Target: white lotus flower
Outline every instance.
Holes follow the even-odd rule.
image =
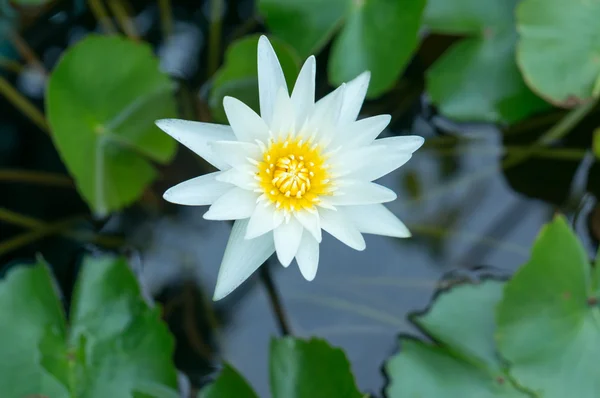
[[[423,138],[416,136],[375,139],[391,120],[387,114],[356,120],[366,94],[370,73],[365,72],[315,103],[315,59],[312,55],[303,65],[290,97],[280,64],[272,47],[264,35],[258,42],[258,74],[260,105],[260,116],[239,100],[229,97],[224,98],[224,108],[231,126],[171,119],[156,121],[160,128],[220,170],[184,182],[166,191],[164,197],[167,201],[185,205],[211,205],[203,218],[211,220],[235,220],[222,262],[213,299],[218,300],[232,292],[275,252],[282,265],[287,268],[295,257],[304,279],[313,280],[317,271],[322,229],[353,249],[365,250],[364,233],[409,238],[410,233],[403,223],[381,204],[396,199],[395,192],[372,181],[402,166],[423,143]]]

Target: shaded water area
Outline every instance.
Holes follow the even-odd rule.
[[[507,167],[504,160],[528,146],[549,123],[540,117],[536,123],[523,124],[520,137],[490,125],[457,125],[437,115],[420,90],[427,61],[446,44],[442,39],[421,50],[425,52],[411,65],[397,90],[365,105],[363,114],[392,113],[395,119],[384,135],[421,135],[427,143],[406,166],[382,179],[382,184],[394,190],[399,198],[387,206],[408,225],[414,236],[405,240],[366,235],[367,249],[357,253],[325,233],[317,278],[309,283],[302,278],[295,262],[287,270],[274,262],[268,265],[293,334],[304,337],[317,336],[345,349],[361,390],[379,395],[386,379],[380,365],[398,349],[397,336],[401,333],[421,336],[406,316],[427,308],[436,290],[463,278],[506,277],[528,259],[529,249],[541,227],[558,209],[570,216],[592,255],[595,239],[590,233],[594,228],[594,198],[585,193],[591,159],[576,155],[589,145],[587,138],[579,139],[577,134],[557,148],[571,148],[570,156],[555,157],[554,152]],[[120,235],[122,241],[96,245],[54,234],[62,228],[40,228],[40,233],[1,257],[2,265],[30,259],[40,251],[53,266],[65,297],[69,297],[81,257],[86,251],[111,250],[128,253],[147,293],[163,304],[164,315],[177,340],[176,363],[196,388],[214,376],[219,358],[232,363],[251,383],[261,397],[269,395],[267,358],[270,337],[280,333],[277,318],[258,272],[225,300],[213,303],[210,299],[231,225],[202,219],[205,208],[171,206],[161,199],[162,191],[178,182],[210,171],[210,167],[181,146],[175,162],[161,170],[162,175],[139,204],[106,220],[83,219],[75,222],[81,235],[91,231]],[[190,3],[174,3],[173,12],[181,35],[156,50],[163,59],[163,67],[180,77],[179,100],[200,110],[206,106],[204,72],[199,69],[206,54],[207,7],[196,8]],[[52,171],[67,175],[49,137],[0,99],[0,167]],[[89,211],[71,184],[53,187],[2,181],[0,207],[50,223]],[[62,3],[48,11],[46,22],[32,25],[23,33],[48,69],[52,67],[65,47],[96,28],[95,21],[82,4],[71,8]],[[229,1],[225,10],[224,35],[229,38],[238,29],[257,32],[261,24],[252,19],[252,1]],[[154,44],[159,42],[158,7],[134,1],[137,25]],[[42,107],[43,87],[37,86],[34,72],[10,76],[17,87]],[[0,242],[24,236],[22,227],[0,220]],[[318,58],[319,95],[328,91],[323,64]],[[593,114],[585,124],[596,124]]]

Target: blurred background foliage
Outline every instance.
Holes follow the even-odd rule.
[[[595,397],[600,389],[596,359],[600,353],[598,301],[600,266],[592,266],[600,235],[600,113],[597,99],[600,92],[600,1],[534,0],[169,0],[0,0],[0,262],[4,278],[0,283],[0,397],[248,397],[461,397]],[[400,242],[387,238],[368,238],[368,251],[356,254],[325,238],[319,278],[307,286],[295,271],[274,268],[249,281],[223,303],[208,302],[229,226],[201,220],[201,209],[179,209],[162,201],[162,191],[178,182],[211,171],[211,166],[182,148],[154,126],[154,120],[169,117],[227,124],[221,100],[231,94],[258,111],[256,43],[262,33],[269,35],[291,88],[304,58],[317,55],[317,98],[368,69],[373,74],[362,116],[390,113],[393,121],[384,135],[418,134],[426,137],[426,145],[407,166],[384,182],[400,195],[389,208],[406,222],[416,237]],[[269,338],[291,329],[295,337]]]

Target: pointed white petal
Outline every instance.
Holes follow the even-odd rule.
[[[221,196],[231,189],[231,185],[217,180],[217,179],[223,172],[215,172],[194,178],[181,183],[169,189],[164,193],[163,198],[172,203],[197,206],[202,205],[210,205]]]
[[[249,240],[244,239],[245,232],[248,224],[248,220],[239,220],[234,223],[218,274],[216,286],[213,298],[214,301],[220,300],[229,294],[242,283],[263,263],[273,254],[274,250],[273,238],[272,234],[267,234],[255,239]]]
[[[276,55],[269,41],[265,36],[261,36],[259,40],[257,57],[258,67],[258,78],[260,106],[261,117],[266,121],[267,125],[271,125],[275,104],[277,94],[280,88],[284,87],[287,95],[287,88],[284,75]]]
[[[406,151],[400,151],[394,152],[384,145],[374,145],[353,149],[336,154],[332,159],[333,171],[337,176],[345,176],[349,178],[372,181],[385,175],[405,164],[412,156],[410,152]]]
[[[390,150],[391,153],[404,152],[413,153],[422,146],[424,142],[424,138],[419,136],[398,136],[394,137],[391,137],[375,140],[372,145],[383,145]]]
[[[255,113],[252,109],[242,102],[235,98],[226,96],[223,101],[224,108],[229,122],[235,135],[239,141],[250,142],[254,143],[257,139],[266,142],[269,136],[269,130],[267,125],[261,117]]]
[[[402,238],[410,237],[411,234],[407,227],[389,210],[384,205],[378,204],[372,205],[354,206],[341,209],[344,213],[356,226],[360,232],[365,233],[388,236]]]
[[[332,210],[320,208],[319,211],[321,227],[327,232],[343,243],[356,250],[362,251],[366,248],[366,244],[361,234],[355,226],[340,212]]]
[[[302,226],[297,220],[292,217],[288,222],[284,222],[274,230],[274,239],[277,256],[281,264],[285,267],[289,266],[289,265],[297,253],[301,240],[304,228]]]
[[[245,237],[247,239],[252,239],[271,231],[279,226],[283,221],[283,217],[282,212],[276,211],[272,205],[267,206],[263,203],[258,203],[250,219]]]
[[[256,201],[258,194],[252,191],[245,190],[237,187],[234,187],[215,201],[203,216],[206,220],[233,220],[249,218],[252,214],[256,205]]]
[[[158,127],[211,164],[221,170],[228,169],[230,166],[214,153],[210,144],[215,141],[227,141],[236,139],[230,126],[206,123],[182,120],[178,119],[162,119],[155,122]]]
[[[324,145],[328,145],[333,140],[337,134],[338,122],[346,85],[342,84],[340,87],[316,103],[312,114],[303,130],[303,134],[312,134],[316,133],[318,138],[318,142]]]
[[[344,148],[363,147],[371,144],[375,139],[388,125],[391,120],[391,115],[378,115],[356,121],[351,123],[341,130],[339,135],[336,138],[335,145],[344,145]]]
[[[302,238],[296,257],[297,262],[302,275],[308,281],[312,281],[315,277],[317,272],[319,257],[319,243],[309,234],[303,234]]]
[[[316,241],[320,243],[322,239],[322,235],[321,230],[320,221],[318,212],[299,211],[294,213],[294,215],[304,228],[309,231]]]
[[[395,192],[385,187],[375,183],[360,181],[343,182],[340,188],[329,200],[335,206],[363,205],[390,202],[398,198]]]
[[[295,114],[294,107],[286,89],[280,88],[277,95],[277,100],[274,108],[274,112],[271,127],[272,134],[277,137],[286,137],[290,134],[294,135],[295,129]]]
[[[256,168],[252,165],[245,166],[240,166],[221,172],[215,179],[218,181],[225,183],[234,185],[243,189],[252,190],[256,188],[257,182],[254,178]],[[231,187],[229,184],[229,189]]]
[[[215,154],[218,156],[229,165],[233,167],[240,167],[247,166],[251,164],[249,159],[259,160],[261,156],[261,151],[258,145],[246,142],[232,141],[219,141],[211,143],[211,145]]]
[[[340,117],[340,124],[344,125],[356,120],[358,116],[366,95],[370,79],[370,72],[367,71],[362,73],[354,79],[347,83],[342,107]]]
[[[314,56],[310,56],[304,64],[299,74],[291,95],[291,101],[294,107],[296,119],[296,127],[299,128],[303,126],[311,112],[315,103],[315,87],[316,65],[316,61]]]

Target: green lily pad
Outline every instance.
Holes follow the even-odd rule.
[[[306,341],[289,337],[278,339],[272,339],[270,350],[270,377],[271,393],[274,398],[313,398],[317,397],[338,398],[359,398],[364,397],[358,390],[347,359],[343,350],[331,347],[325,340],[313,339]]]
[[[198,394],[198,398],[259,398],[245,379],[231,366],[226,363],[216,380],[202,389]]]
[[[527,394],[517,389],[509,379],[495,351],[493,336],[495,326],[494,317],[494,309],[501,298],[503,283],[492,280],[487,280],[478,285],[459,285],[440,295],[426,314],[414,317],[413,322],[419,326],[435,340],[438,344],[431,344],[409,338],[401,338],[401,352],[388,361],[385,368],[390,380],[386,390],[388,398],[429,397],[461,398],[468,397],[488,398],[497,397],[527,397]]]
[[[424,0],[393,1],[385,0],[333,0],[324,2],[313,0],[260,0],[259,9],[270,31],[294,47],[303,58],[319,52],[328,42],[336,31],[340,30],[338,36],[334,39],[328,67],[328,76],[331,84],[338,85],[354,78],[366,70],[371,71],[371,81],[367,94],[370,98],[379,96],[392,87],[408,63],[418,44],[418,32],[425,3]]]
[[[224,63],[215,76],[209,99],[209,104],[211,108],[213,117],[220,122],[228,122],[223,106],[223,97],[230,96],[237,98],[259,113],[258,75],[257,70],[257,50],[259,35],[254,35],[243,38],[231,44],[226,52]],[[279,59],[289,88],[293,87],[300,68],[300,59],[292,48],[278,39],[270,38],[271,43]]]
[[[520,268],[511,280],[505,286],[504,297],[497,310],[497,330],[496,339],[499,351],[509,363],[511,376],[521,385],[525,385],[540,396],[547,398],[571,396],[582,398],[597,397],[600,390],[600,372],[596,366],[600,351],[600,310],[597,304],[600,293],[598,289],[600,272],[593,273],[589,259],[583,247],[562,216],[558,216],[542,230],[533,248],[530,260]]]
[[[74,178],[79,191],[95,213],[102,216],[131,204],[141,196],[144,190],[157,174],[150,161],[165,163],[171,160],[176,150],[176,142],[154,125],[154,120],[176,116],[176,106],[172,95],[173,85],[167,76],[160,72],[158,61],[147,44],[136,43],[119,37],[89,36],[67,51],[50,76],[48,87],[46,108],[54,142],[69,171]]]
[[[571,107],[597,96],[594,92],[600,77],[600,43],[598,39],[600,32],[597,21],[600,16],[600,2],[596,0],[572,2],[561,0],[525,0],[517,7],[517,25],[520,38],[517,51],[518,63],[529,86],[547,100],[560,106]]]
[[[501,0],[469,0],[465,1],[447,0],[430,0],[425,11],[425,23],[433,32],[445,34],[468,36],[447,50],[429,69],[426,76],[427,90],[432,100],[447,117],[462,121],[515,122],[550,106],[539,98],[525,85],[515,62],[515,46],[517,37],[514,23],[513,10],[516,0],[505,1]]]
[[[84,397],[89,398],[137,398],[141,397],[170,398],[176,397],[177,380],[175,367],[172,362],[173,341],[157,310],[149,308],[142,298],[135,278],[124,260],[106,257],[98,259],[87,258],[84,262],[73,297],[71,315],[67,324],[56,286],[48,266],[41,260],[34,266],[18,266],[12,269],[0,283],[0,350],[3,354],[0,358],[0,382],[3,398],[41,397],[64,398]]]
[[[421,16],[425,7],[425,0],[394,1],[384,0],[362,0],[353,2],[343,28],[333,45],[328,70],[329,79],[335,86],[351,80],[366,70],[371,71],[371,79],[368,93],[369,97],[377,97],[392,87],[410,60],[419,42],[417,34],[421,24]]]

